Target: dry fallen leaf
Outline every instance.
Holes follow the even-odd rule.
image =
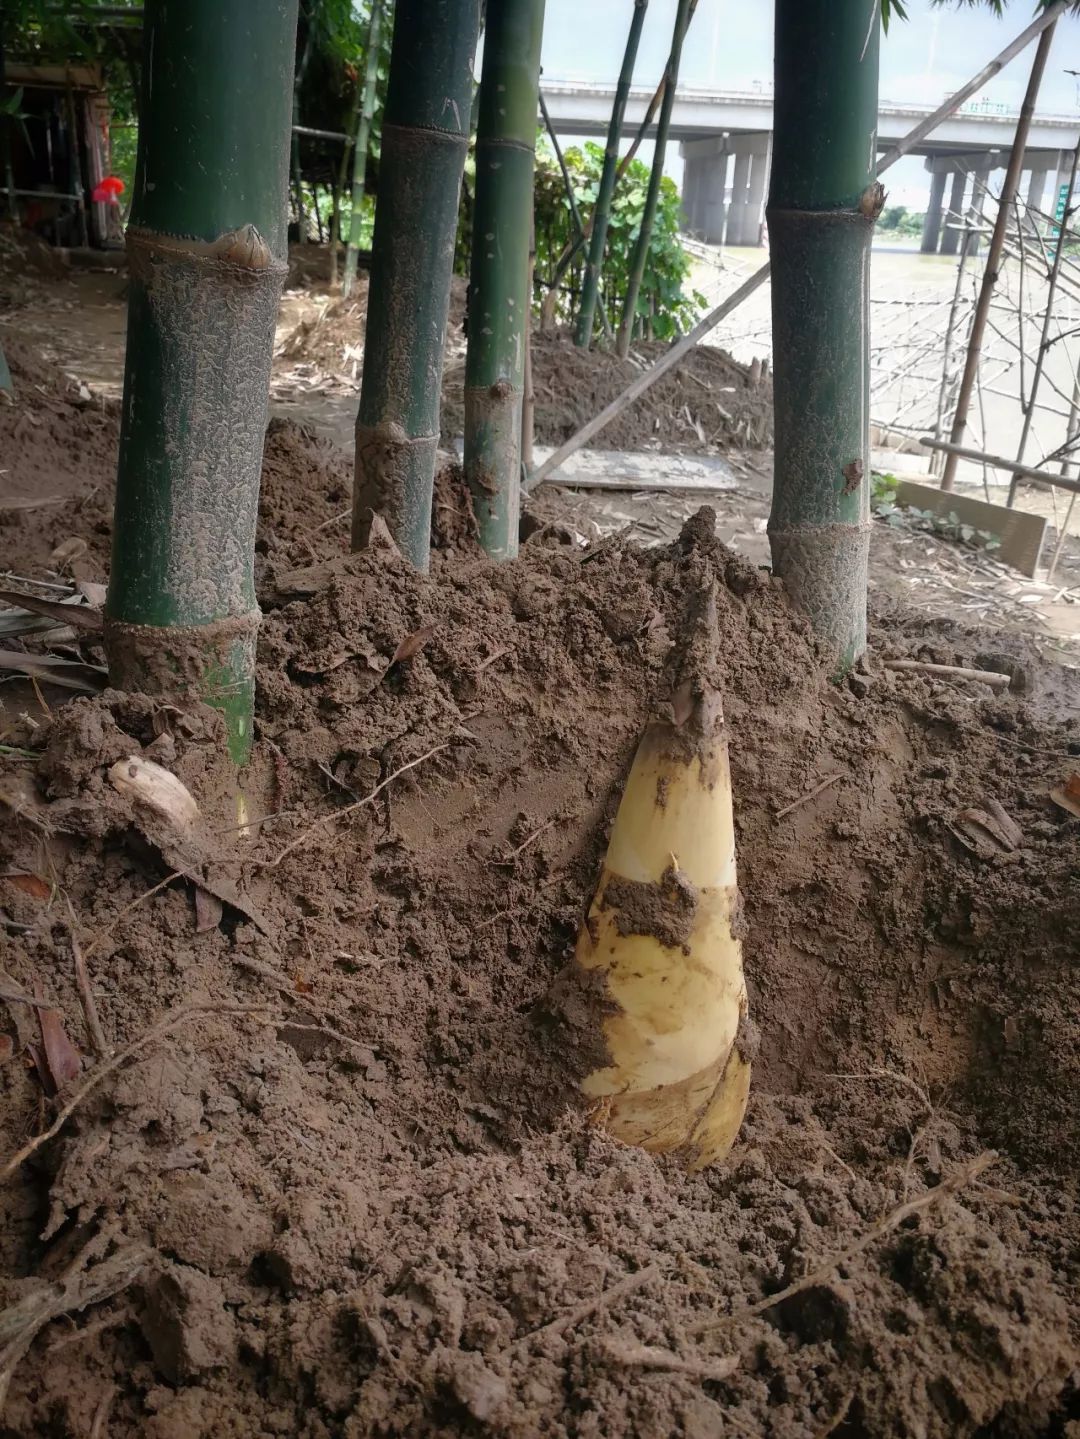
[[[195,890],[196,933],[200,934],[212,931],[217,928],[222,918],[224,906],[222,900],[197,883],[195,883]]]
[[[1072,771],[1062,785],[1057,786],[1050,791],[1049,796],[1055,804],[1075,816],[1080,817],[1080,771]]]
[[[20,891],[36,899],[47,900],[52,892],[51,887],[48,882],[36,875],[28,872],[8,872],[1,877]]]
[[[50,557],[52,563],[59,567],[69,564],[80,558],[87,552],[88,546],[86,541],[78,537],[71,537],[56,547]]]
[[[22,593],[16,590],[0,589],[0,601],[83,630],[97,632],[101,630],[103,621],[100,610],[78,603],[56,601]]]
[[[388,669],[397,664],[413,657],[427,644],[437,631],[437,626],[432,624],[420,627],[405,637],[397,646],[390,661]]]
[[[990,858],[1002,851],[1009,853],[1020,847],[1023,842],[1023,832],[996,799],[986,799],[985,809],[975,808],[963,809],[956,814],[954,823],[950,828],[955,837],[971,852],[983,858]]]
[[[50,1094],[59,1093],[67,1083],[77,1077],[81,1067],[80,1055],[66,1035],[60,1013],[54,1009],[38,1008],[37,1013],[41,1034],[43,1054],[35,1054],[43,1084]],[[43,991],[40,984],[35,986],[35,995],[39,1000],[43,998]]]

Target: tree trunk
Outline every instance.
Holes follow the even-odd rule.
[[[397,0],[388,91],[383,120],[379,192],[373,246],[361,396],[357,424],[352,538],[355,549],[366,545],[374,513],[382,515],[401,551],[422,571],[428,568],[432,495],[439,430],[440,390],[461,181],[468,142],[473,60],[479,24],[479,0]]]
[[[494,559],[514,558],[518,545],[521,421],[524,351],[527,338],[529,301],[527,271],[533,199],[534,158],[544,0],[488,0],[476,150],[476,191],[470,285],[470,316],[465,384],[465,476],[471,492],[481,543]]]
[[[254,593],[254,541],[273,342],[280,293],[286,273],[290,90],[296,27],[297,0],[266,0],[254,26],[246,0],[188,0],[182,8],[165,0],[147,0],[144,13],[145,54],[137,171],[127,243],[129,266],[128,338],[111,575],[106,608],[105,644],[112,684],[174,698],[197,695],[225,713],[230,753],[241,764],[251,743],[255,648],[259,616]],[[236,105],[237,92],[258,98],[258,103]]]
[[[865,648],[868,545],[869,263],[873,226],[885,194],[875,178],[880,0],[776,0],[774,146],[767,217],[770,237],[774,350],[775,457],[773,497],[769,528],[774,569],[844,670]]]
[[[667,138],[675,98],[682,46],[690,16],[692,0],[678,0],[671,48],[665,73],[663,97],[661,102],[652,168],[640,227],[631,261],[628,285],[617,343],[617,353],[625,358],[629,349],[633,332],[637,303],[647,261],[663,172]]]
[[[634,11],[624,53],[607,135],[605,154],[592,221],[590,241],[583,281],[581,301],[576,322],[574,340],[579,347],[588,348],[591,343],[604,254],[626,105],[648,0],[634,0]]]
[[[368,33],[363,93],[353,152],[353,173],[350,226],[346,253],[343,286],[343,296],[348,297],[355,282],[360,238],[370,136],[375,106],[383,0],[372,0],[372,5]]]

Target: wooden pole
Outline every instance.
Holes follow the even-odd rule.
[[[697,344],[699,340],[763,284],[771,270],[767,262],[755,272],[726,299],[677,342],[648,370],[643,372],[613,401],[545,460],[533,473],[523,488],[528,492],[535,488],[566,459],[584,445],[613,419],[628,408],[659,379],[679,362],[685,354]]]
[[[1010,209],[1016,193],[1032,118],[1056,24],[1056,18],[1041,33],[1019,117],[988,251],[979,295],[974,312],[964,370],[956,403],[950,440],[953,449],[948,451],[940,486],[943,491],[952,491],[959,457],[955,450],[964,440],[969,409],[992,297],[996,285]]]
[[[998,456],[970,447],[937,440],[932,436],[921,436],[920,443],[932,450],[939,450],[952,457],[968,459],[1021,476],[1028,483],[1051,488],[1059,488],[1075,493],[1080,493],[1080,481]]]

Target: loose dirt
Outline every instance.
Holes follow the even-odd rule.
[[[867,672],[837,686],[778,584],[720,546],[705,510],[673,542],[644,551],[614,537],[582,551],[551,525],[535,528],[516,563],[497,569],[475,554],[454,473],[439,480],[451,524],[425,578],[386,548],[346,556],[347,461],[297,426],[276,424],[268,435],[259,544],[262,627],[255,759],[246,781],[248,824],[241,832],[214,716],[115,693],[4,708],[0,761],[1,989],[54,1003],[62,1028],[24,1003],[0,999],[0,1163],[45,1129],[58,1104],[101,1076],[61,1126],[0,1187],[0,1381],[12,1374],[0,1434],[74,1436],[613,1436],[1065,1436],[1080,1417],[1076,1383],[1078,1010],[1076,988],[1079,824],[1047,796],[1080,761],[1080,693],[1072,674],[1033,659],[1024,641],[881,610]],[[700,1177],[611,1142],[576,1095],[584,1042],[553,990],[593,891],[619,791],[688,600],[708,574],[717,577],[752,1012],[760,1037],[749,1116],[731,1161]],[[0,567],[43,576],[58,539],[82,535],[95,578],[107,565],[109,487],[90,468],[84,494],[0,528]],[[115,789],[108,770],[134,754],[160,761],[192,790],[201,816],[185,838]],[[900,653],[1016,671],[1005,695],[883,671],[880,656]],[[77,984],[72,932],[89,972],[109,1056],[95,1057]],[[1015,848],[995,837],[994,803],[1021,829]],[[96,411],[104,449],[116,416]]]
[[[699,346],[678,367],[608,425],[592,443],[604,449],[677,451],[716,454],[734,447],[753,450],[772,445],[772,382],[716,347]],[[607,350],[582,351],[573,345],[567,333],[534,333],[531,343],[535,402],[534,432],[536,444],[557,446],[613,400],[669,347],[660,341],[635,344],[632,359],[622,360]],[[278,374],[295,373],[298,380],[310,383],[317,375],[322,383],[358,391],[362,374],[367,278],[364,274],[348,301],[326,295],[295,296],[293,326],[279,342],[277,357]],[[453,277],[441,409],[442,443],[449,449],[464,430],[466,284],[462,277]]]

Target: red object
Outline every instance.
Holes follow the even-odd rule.
[[[109,175],[103,178],[94,188],[92,192],[92,203],[118,204],[118,197],[125,188],[124,182],[117,177]]]

